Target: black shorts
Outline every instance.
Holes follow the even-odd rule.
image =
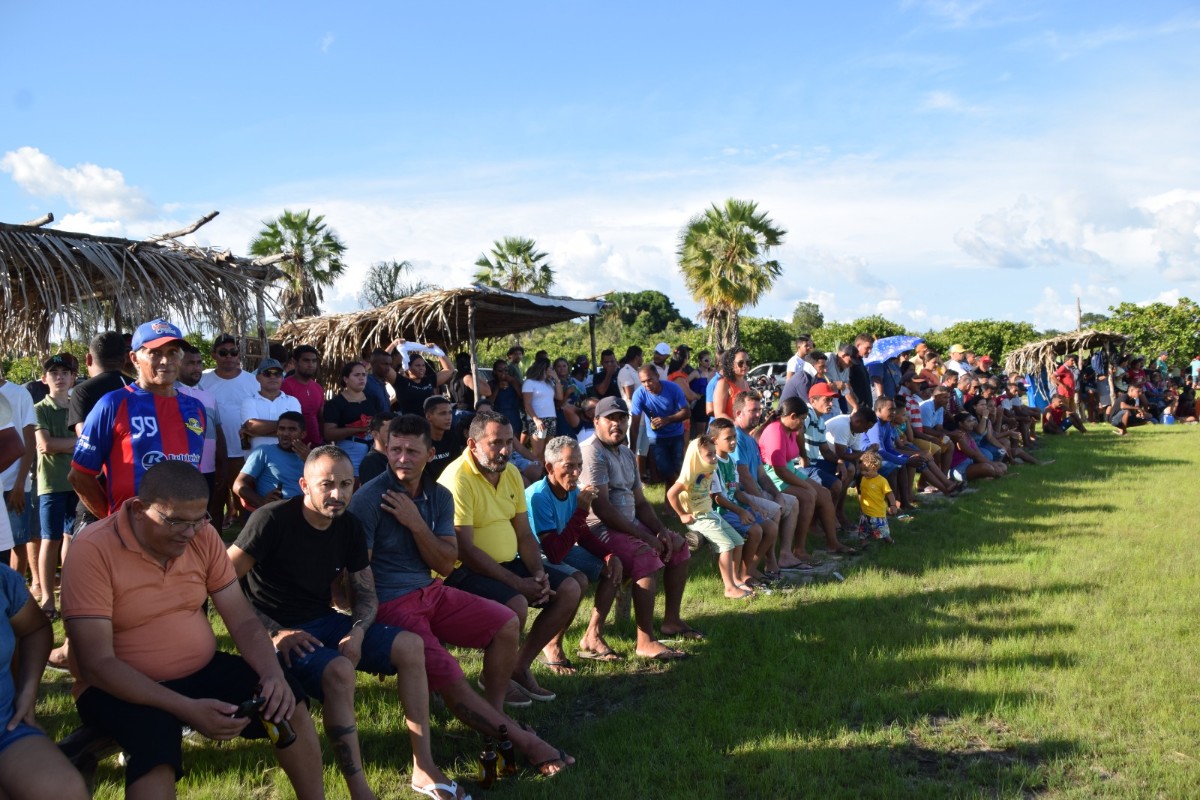
[[[127,787],[159,766],[168,765],[174,769],[177,781],[182,775],[182,722],[163,710],[122,700],[95,687],[90,687],[75,701],[82,723],[112,736],[126,753],[125,783]],[[185,696],[196,699],[211,698],[237,705],[254,697],[260,678],[241,657],[218,651],[207,665],[189,676],[161,682],[163,686]],[[259,739],[266,737],[266,732],[255,717],[241,733],[242,738]],[[298,702],[304,702],[307,696],[297,679],[284,674]]]
[[[521,593],[507,584],[475,572],[464,564],[456,568],[444,580],[445,585],[507,605],[508,601]],[[542,561],[541,566],[547,575],[551,589],[555,590],[577,570],[568,566]],[[499,563],[499,566],[522,578],[533,577],[519,556],[511,561]],[[545,606],[548,600],[531,607],[539,608]]]

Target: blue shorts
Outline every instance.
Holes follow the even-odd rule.
[[[979,448],[990,461],[1003,461],[1002,457],[999,452],[999,449],[989,443],[980,443]]]
[[[800,472],[807,476],[808,479],[819,482],[824,487],[828,489],[835,483],[837,479],[836,472],[832,473],[815,464],[810,466],[797,468]]]
[[[880,475],[887,477],[893,474],[899,467],[897,464],[884,460],[881,464],[879,472]]]
[[[514,450],[511,454],[510,461],[522,472],[531,465],[531,461],[525,458]]]
[[[351,630],[353,622],[350,616],[332,611],[328,615],[294,627],[308,633],[320,640],[325,646],[298,658],[293,656],[289,670],[309,695],[319,700],[323,700],[321,677],[328,664],[340,655],[338,648],[339,643]],[[379,675],[389,675],[397,672],[391,661],[392,642],[402,629],[375,622],[366,632],[356,670]]]
[[[736,513],[727,509],[721,509],[721,516],[737,533],[745,537],[753,524],[760,524],[764,521],[762,515],[758,512],[752,509],[748,509],[753,516],[754,520],[751,524],[743,524]]]
[[[40,526],[38,497],[30,491],[24,491],[25,507],[23,513],[17,514],[10,511],[8,513],[14,544],[16,546],[27,544],[34,538],[40,538]]]
[[[580,545],[576,544],[566,555],[559,567],[567,566],[585,575],[591,583],[596,584],[599,580],[605,563],[603,559],[596,556]]]
[[[38,735],[45,735],[44,732],[21,721],[11,732],[0,728],[0,753],[2,753],[7,747],[20,740],[29,736]]]

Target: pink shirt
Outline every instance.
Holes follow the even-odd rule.
[[[313,380],[303,384],[293,375],[284,379],[281,387],[283,392],[299,401],[301,412],[305,420],[306,436],[307,442],[313,447],[324,443],[319,416],[325,402],[325,392],[319,381]]]
[[[776,468],[784,468],[791,462],[799,457],[800,451],[795,432],[789,431],[778,420],[771,423],[763,430],[758,441],[761,455],[764,463]]]

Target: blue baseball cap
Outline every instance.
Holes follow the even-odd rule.
[[[175,326],[163,319],[157,319],[145,323],[138,327],[132,339],[131,348],[134,352],[143,348],[152,349],[171,342],[183,342],[184,338],[180,330]]]

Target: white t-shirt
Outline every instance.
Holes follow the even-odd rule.
[[[12,424],[22,436],[25,426],[36,426],[36,418],[33,408],[33,398],[29,391],[23,386],[7,380],[0,388],[0,394],[6,398],[12,411]],[[15,482],[21,459],[19,458],[0,475],[0,481],[5,492],[14,488]],[[36,461],[26,477],[25,492],[32,489],[32,474],[36,468]]]
[[[622,391],[622,398],[628,402],[632,396],[632,394],[640,385],[639,369],[629,364],[625,364],[619,371],[617,377],[618,386]],[[628,392],[623,391],[628,387]]]
[[[841,414],[825,421],[826,440],[833,445],[840,445],[851,451],[862,452],[862,434],[852,432],[850,422],[851,416],[847,414]]]
[[[8,513],[0,513],[0,550],[8,550],[14,548],[14,543]],[[6,424],[0,427],[0,431],[7,430],[13,428],[13,424]],[[16,467],[16,461],[13,466]]]
[[[961,361],[957,361],[952,358],[944,362],[945,368],[955,371],[961,375],[965,375],[971,372],[972,368],[970,366],[965,360]]]
[[[797,355],[793,355],[788,361],[786,365],[786,373],[790,374],[796,372],[802,365],[805,372],[812,377],[816,377],[816,367],[806,360],[802,359]]]
[[[288,411],[301,412],[299,400],[283,392],[273,400],[266,399],[260,392],[242,402],[239,427],[251,419],[266,421],[277,421],[282,414]],[[275,444],[279,441],[276,436],[253,436],[250,440],[251,450],[262,445]]]
[[[222,429],[226,444],[228,456],[239,458],[245,455],[240,440],[239,431],[243,401],[258,394],[260,387],[256,378],[249,372],[242,370],[234,377],[227,379],[219,377],[214,370],[208,370],[203,373],[199,383],[200,388],[210,392],[216,401],[220,417],[223,421]]]
[[[530,379],[526,379],[522,384],[522,394],[531,396],[531,403],[534,416],[541,419],[553,419],[557,416],[554,401],[554,389],[548,382]]]

